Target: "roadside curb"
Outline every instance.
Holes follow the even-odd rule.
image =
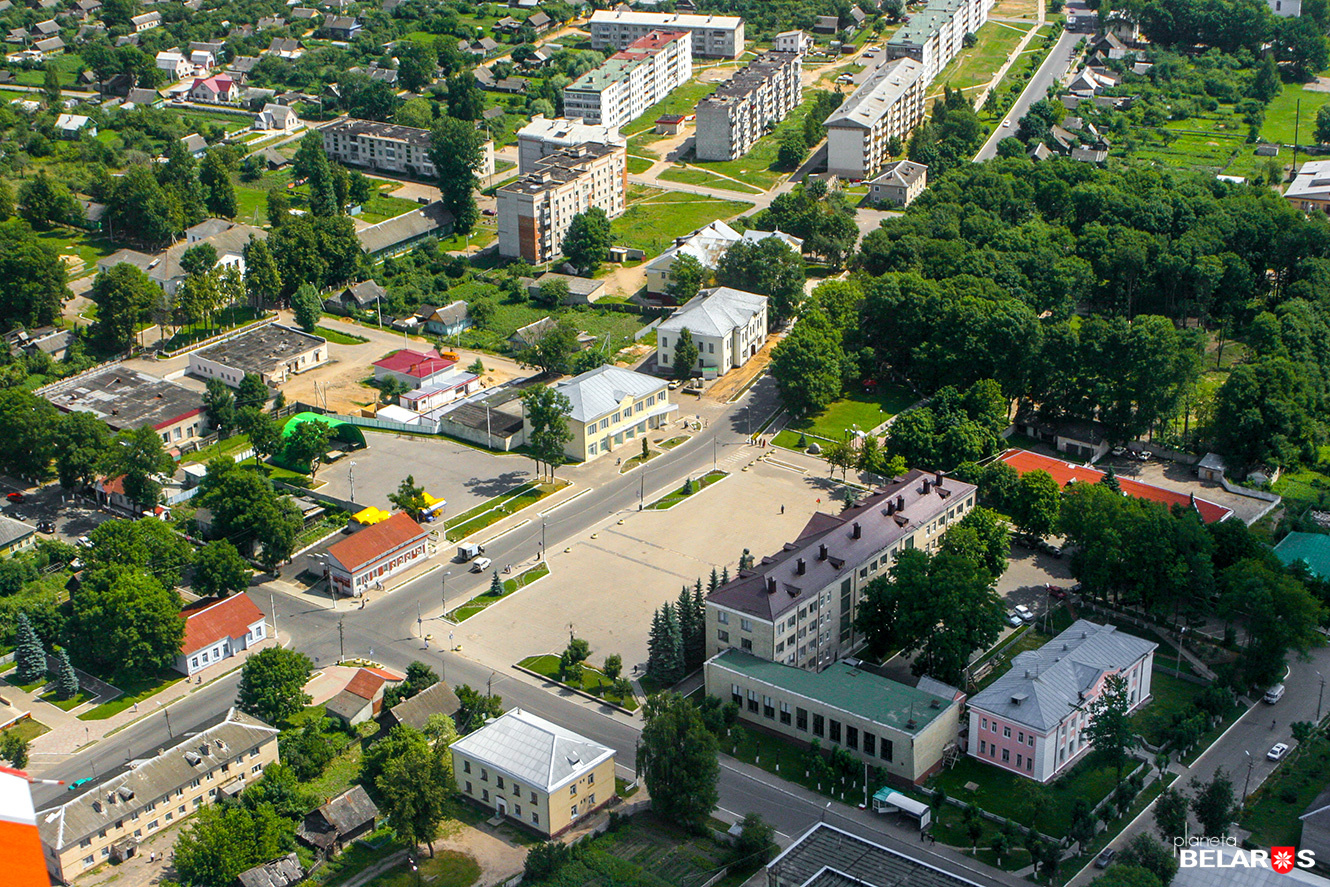
[[[509,593],[504,595],[473,615],[478,615],[500,604],[504,601],[535,585],[552,574],[552,570],[548,566],[548,560],[546,560],[546,574],[539,577]],[[451,625],[458,626],[468,620],[471,616],[458,620],[451,620],[446,612],[439,617]],[[477,597],[482,597],[486,593],[482,591],[481,595],[477,595],[464,602],[449,612],[454,612],[466,606]]]
[[[558,687],[565,689],[588,700],[604,705],[628,717],[633,717],[637,714],[607,700],[544,675],[538,673],[515,663],[510,667],[546,683],[551,683]]]

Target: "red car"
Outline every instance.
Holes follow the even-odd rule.
[[[20,492],[12,492],[7,495],[7,501],[14,503],[22,503],[26,501],[26,496]]]
[[[1050,597],[1059,600],[1065,600],[1068,595],[1068,589],[1059,586],[1047,585],[1047,591]]]

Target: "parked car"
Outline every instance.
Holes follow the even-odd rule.
[[[1064,555],[1062,550],[1059,546],[1041,539],[1037,543],[1037,549],[1055,558],[1059,559]]]
[[[1036,617],[1035,613],[1028,607],[1024,605],[1017,605],[1014,609],[1014,613],[1024,622],[1032,622]]]
[[[1272,747],[1267,754],[1268,760],[1275,761],[1281,760],[1289,750],[1289,746],[1285,743],[1280,742]]]
[[[93,782],[92,777],[86,777],[74,781],[69,784],[67,790],[70,791],[74,791],[86,784]]]
[[[26,514],[18,511],[10,512],[10,517],[21,522],[26,522],[28,519]]]
[[[1047,585],[1047,592],[1049,596],[1057,600],[1065,600],[1068,596],[1068,589],[1060,586]]]
[[[1285,685],[1282,682],[1268,689],[1263,698],[1265,703],[1274,705],[1282,698],[1286,691]]]
[[[37,531],[48,534],[52,534],[55,532],[56,528],[54,521],[48,520],[42,520],[37,525]]]
[[[16,503],[22,503],[26,501],[26,496],[21,492],[11,492],[6,497],[9,502]]]
[[[481,573],[490,567],[492,562],[491,558],[482,556],[482,557],[477,558],[472,562],[471,572]]]
[[[1107,848],[1099,854],[1095,861],[1095,867],[1099,869],[1105,869],[1111,864],[1117,852],[1112,848]]]
[[[78,537],[75,544],[84,548],[93,548],[93,543],[87,535]]]
[[[1115,457],[1120,457],[1127,455],[1127,451],[1125,447],[1120,446],[1116,446],[1111,449],[1111,454]]]
[[[1006,620],[1009,625],[1013,627],[1021,627],[1024,623],[1020,616],[1013,612],[1007,615]]]

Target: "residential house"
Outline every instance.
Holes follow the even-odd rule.
[[[439,681],[387,710],[382,719],[384,727],[390,730],[393,726],[402,725],[423,731],[430,717],[440,714],[453,718],[460,710],[460,703],[456,695],[445,682]]]
[[[162,20],[160,13],[154,12],[150,12],[131,17],[131,28],[134,34],[138,34],[154,28],[160,27]]]
[[[267,232],[251,226],[213,218],[188,230],[186,240],[175,244],[162,253],[150,257],[132,250],[121,250],[98,261],[98,271],[106,270],[122,262],[129,262],[147,273],[148,277],[169,295],[173,295],[186,276],[179,263],[187,249],[197,243],[207,241],[217,252],[219,269],[234,265],[242,274],[245,269],[243,251],[249,240],[266,238]],[[193,136],[184,140],[187,149],[196,156],[201,156],[207,146],[201,137]],[[197,140],[197,148],[191,143]]]
[[[564,444],[564,451],[570,460],[581,462],[590,461],[623,446],[639,449],[638,439],[667,423],[679,406],[670,402],[667,383],[663,380],[610,365],[606,365],[559,382],[552,388],[568,398],[572,407],[567,419],[572,438]]]
[[[376,716],[381,712],[385,691],[390,686],[395,686],[405,680],[405,676],[377,667],[361,667],[355,672],[345,688],[330,699],[325,706],[328,715],[340,720],[351,728]]]
[[[837,34],[839,30],[839,20],[838,16],[832,15],[820,15],[815,18],[813,32],[824,36]]]
[[[854,622],[869,583],[886,575],[902,550],[936,551],[944,531],[975,508],[976,486],[916,469],[894,479],[839,514],[815,513],[796,540],[712,592],[706,600],[706,651],[708,658],[732,646],[763,659],[820,672],[858,649],[865,641]]]
[[[40,53],[43,58],[48,57],[62,53],[66,47],[66,45],[61,37],[57,36],[53,36],[48,38],[38,40],[33,44],[33,48]]]
[[[514,350],[519,351],[533,347],[547,334],[557,326],[557,322],[551,317],[547,316],[522,327],[515,331],[507,340],[510,345]]]
[[[927,183],[927,166],[913,161],[902,160],[889,163],[884,167],[881,174],[870,182],[869,200],[876,205],[888,204],[903,208],[907,206],[924,191]]]
[[[203,380],[217,378],[233,388],[238,387],[246,375],[256,375],[272,388],[278,388],[291,377],[323,365],[329,358],[327,339],[281,324],[273,323],[254,328],[242,334],[189,354],[188,373]]]
[[[780,32],[773,40],[773,49],[778,52],[791,52],[802,56],[814,47],[814,39],[800,30]]]
[[[239,887],[292,887],[305,879],[306,874],[295,852],[291,852],[272,861],[255,866],[239,874],[236,880]]]
[[[542,11],[536,11],[526,19],[525,24],[534,29],[537,34],[543,33],[552,27],[553,22],[549,15]]]
[[[1133,636],[1114,627],[1080,619],[1040,648],[1016,654],[1007,672],[969,700],[969,755],[1044,784],[1068,768],[1091,749],[1091,740],[1083,734],[1090,721],[1089,709],[1105,689],[1105,680],[1112,675],[1124,680],[1130,712],[1149,701],[1155,643]]]
[[[430,156],[430,132],[426,129],[344,117],[321,128],[324,145],[330,159],[346,164],[392,173],[403,173],[412,177],[432,178],[437,174]]]
[[[319,13],[314,9],[302,7],[296,7],[291,12],[291,17],[294,22],[302,22],[310,24],[319,17]]]
[[[473,326],[473,322],[469,314],[469,307],[467,302],[463,300],[456,300],[444,306],[435,309],[424,322],[424,328],[428,333],[444,337],[456,336]]]
[[[435,553],[437,534],[420,526],[404,512],[399,512],[386,520],[364,528],[330,546],[327,552],[325,574],[335,595],[358,597],[371,587],[381,586],[384,580],[430,557]]]
[[[315,849],[321,857],[326,859],[334,856],[353,841],[373,831],[380,813],[363,786],[356,785],[346,790],[306,816],[297,830],[297,836],[300,841]]]
[[[458,376],[461,371],[455,355],[444,357],[432,348],[426,351],[403,349],[373,363],[375,380],[380,382],[390,379],[416,387],[424,387],[440,384]]]
[[[39,811],[37,820],[48,870],[53,879],[66,885],[91,868],[140,855],[140,844],[223,795],[229,795],[259,779],[265,767],[278,761],[278,730],[232,708],[218,720],[154,752],[142,748],[145,756],[130,761],[127,769],[99,781],[69,800]]]
[[[538,298],[542,285],[548,281],[563,281],[568,287],[568,295],[564,302],[566,304],[593,304],[605,294],[605,281],[552,272],[547,272],[536,278],[522,278],[521,282],[532,299]]]
[[[977,32],[987,21],[994,0],[930,0],[923,9],[910,15],[907,21],[887,42],[885,55],[888,60],[912,58],[921,64],[923,83],[929,83],[963,48],[965,35]]]
[[[20,552],[35,548],[37,540],[37,530],[32,526],[7,516],[0,515],[0,557],[8,557]]]
[[[373,258],[399,253],[430,237],[445,237],[453,232],[454,219],[451,213],[445,209],[441,201],[436,201],[423,207],[357,231],[357,237],[366,253]]]
[[[47,38],[60,34],[60,27],[58,23],[53,20],[46,20],[33,25],[30,30],[30,35],[35,39]]]
[[[1265,0],[1266,4],[1275,15],[1281,17],[1299,17],[1301,14],[1301,4],[1302,0]]]
[[[1330,213],[1330,160],[1308,160],[1298,167],[1294,180],[1287,188],[1284,195],[1286,200],[1295,207],[1307,213],[1316,212]]]
[[[518,708],[513,709],[450,745],[456,782],[461,795],[502,817],[510,818],[542,834],[556,837],[578,821],[609,803],[615,794],[614,750]]]
[[[351,41],[360,33],[362,26],[355,16],[340,16],[329,14],[324,17],[321,30],[328,34],[334,40]]]
[[[239,86],[230,78],[225,75],[215,75],[205,78],[196,78],[189,91],[190,100],[203,103],[231,103],[239,101]]]
[[[688,330],[698,351],[696,369],[709,378],[721,375],[746,363],[764,344],[768,330],[768,297],[725,287],[717,287],[701,292],[657,326],[657,371],[668,371],[674,367],[674,354],[683,331]]]
[[[538,113],[518,131],[518,173],[524,175],[534,171],[538,161],[554,153],[588,143],[622,147],[626,145],[626,140],[621,136],[617,127],[586,123],[582,119],[558,118],[546,118]]]
[[[594,11],[589,21],[593,49],[603,51],[610,48],[621,50],[654,31],[685,32],[691,36],[691,57],[736,59],[744,52],[744,20],[736,16],[638,12],[627,9]]]
[[[135,87],[129,90],[125,98],[125,103],[121,106],[129,105],[145,107],[158,108],[164,104],[164,100],[161,94],[155,90]]]
[[[253,128],[257,130],[282,132],[289,133],[299,128],[300,122],[294,109],[289,106],[271,103],[266,103],[254,122]]]
[[[717,221],[676,239],[673,246],[647,263],[645,267],[648,293],[658,295],[667,294],[672,281],[671,272],[675,259],[682,254],[692,255],[705,269],[715,271],[724,253],[738,241],[757,242],[772,237],[778,238],[797,253],[802,249],[802,240],[781,232],[769,232],[752,229],[740,234],[724,222]]]
[[[81,135],[86,135],[91,138],[95,138],[98,131],[96,125],[87,116],[67,114],[60,114],[57,118],[55,127],[61,138],[69,140],[77,139]]]
[[[268,637],[264,615],[246,594],[240,593],[221,599],[196,601],[180,611],[185,623],[184,641],[173,668],[188,676],[248,649]]]
[[[295,59],[304,53],[301,49],[300,42],[297,38],[282,38],[278,37],[272,39],[268,48],[263,54],[285,59]]]
[[[286,26],[286,22],[285,18],[279,15],[264,16],[259,19],[256,24],[256,30],[280,29]]]
[[[834,662],[819,673],[761,658],[731,647],[708,659],[704,667],[706,694],[736,703],[740,719],[803,745],[815,742],[830,751],[845,750],[866,765],[882,769],[891,778],[918,784],[941,768],[945,753],[956,746],[964,693],[953,687],[925,678],[916,687],[886,678],[846,661]]]
[[[227,65],[224,73],[238,82],[243,84],[261,60],[258,56],[238,56]]]
[[[328,296],[324,301],[325,309],[334,313],[347,314],[352,310],[363,311],[373,311],[387,295],[382,285],[373,280],[367,280],[346,287]]]
[[[201,158],[206,151],[208,146],[206,141],[202,135],[195,133],[182,137],[180,141],[184,144],[187,151],[196,158]]]
[[[103,5],[101,0],[77,0],[74,8],[80,18],[85,19],[100,11]]]
[[[152,426],[160,435],[168,450],[195,441],[206,432],[201,394],[193,390],[117,363],[109,363],[40,388],[34,392],[63,412],[88,412],[98,417],[114,432]]]
[[[904,142],[915,127],[924,119],[924,89],[928,81],[923,65],[914,58],[904,57],[882,62],[825,122],[828,135],[828,173],[855,181],[873,178],[892,157],[889,149],[893,139]]]

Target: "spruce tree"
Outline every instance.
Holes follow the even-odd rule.
[[[497,570],[496,569],[493,573],[489,592],[492,596],[499,597],[503,595],[503,585],[499,577]]]
[[[682,652],[682,662],[685,673],[701,666],[702,658],[702,651],[698,649],[699,643],[703,641],[703,626],[697,623],[689,589],[684,586],[675,605],[680,629]]]
[[[682,679],[684,672],[683,642],[677,613],[671,604],[667,603],[663,605],[663,644],[660,679],[664,683],[672,685]]]
[[[74,698],[79,693],[79,681],[66,650],[62,648],[57,654],[56,685],[57,700],[66,700]]]
[[[726,566],[722,569],[721,580],[721,585],[723,586],[729,583],[730,577],[728,571],[728,566]]]
[[[718,588],[720,581],[718,572],[714,565],[709,578],[708,589],[708,593],[713,592]]]
[[[653,614],[649,635],[649,641],[647,671],[654,677],[660,678],[665,641],[663,608],[656,610]]]
[[[20,683],[26,684],[38,680],[46,674],[46,655],[41,642],[32,627],[26,613],[20,612],[17,619],[15,659],[17,668],[16,675]]]

